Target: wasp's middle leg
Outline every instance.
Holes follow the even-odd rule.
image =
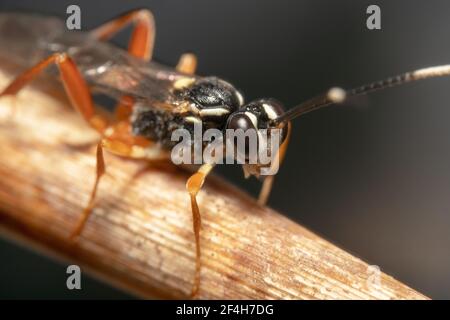
[[[93,209],[98,185],[105,172],[105,164],[103,156],[103,149],[125,158],[142,159],[153,161],[167,160],[169,155],[161,149],[150,141],[141,137],[132,135],[129,121],[120,121],[112,125],[107,128],[104,133],[101,142],[97,145],[96,162],[96,177],[88,204],[84,210],[81,218],[71,237],[75,238],[79,236]]]
[[[103,152],[102,142],[97,144],[96,159],[96,176],[93,188],[92,188],[89,200],[87,205],[84,209],[80,218],[76,226],[71,235],[71,239],[76,239],[81,233],[92,211],[98,188],[99,183],[101,178],[105,172],[105,165],[104,161]]]

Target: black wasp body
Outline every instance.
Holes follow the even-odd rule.
[[[213,128],[221,130],[232,129],[252,130],[259,129],[270,129],[270,121],[274,120],[284,112],[280,103],[273,99],[261,99],[245,105],[243,96],[236,88],[229,83],[216,77],[205,77],[194,81],[185,87],[177,89],[178,84],[176,82],[174,92],[178,100],[175,104],[183,106],[183,111],[164,110],[143,104],[136,104],[131,120],[133,129],[133,133],[161,143],[165,147],[169,148],[178,142],[171,140],[173,131],[179,129],[185,129],[193,133],[194,124],[201,124],[203,131]],[[286,128],[282,136],[287,137]]]

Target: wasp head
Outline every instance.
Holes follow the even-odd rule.
[[[226,139],[228,144],[234,144],[236,152],[234,157],[247,160],[243,164],[244,172],[246,176],[254,175],[257,176],[261,175],[261,169],[271,166],[278,155],[279,146],[286,140],[288,133],[288,125],[284,123],[276,125],[272,122],[284,112],[282,104],[274,99],[261,99],[249,103],[240,108],[229,116],[226,125]],[[244,139],[239,140],[233,132],[237,132],[244,133]]]

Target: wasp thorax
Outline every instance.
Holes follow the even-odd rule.
[[[241,94],[230,83],[215,77],[206,77],[197,81],[183,92],[182,91],[183,98],[187,100],[190,104],[190,109],[194,117],[193,121],[216,123],[218,127],[222,127],[229,115],[243,105],[243,99]]]

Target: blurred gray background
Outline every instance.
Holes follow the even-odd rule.
[[[438,299],[450,298],[450,130],[450,78],[416,83],[372,94],[349,105],[328,108],[307,115],[294,122],[292,139],[286,160],[277,177],[269,205],[352,253],[425,294]],[[174,66],[181,52],[192,51],[199,56],[199,74],[220,76],[230,81],[243,91],[248,100],[260,97],[276,97],[288,107],[337,85],[348,88],[420,67],[450,63],[450,1],[401,1],[321,0],[295,1],[279,0],[209,1],[205,0],[125,1],[68,1],[0,0],[0,11],[19,10],[54,14],[64,17],[68,4],[79,4],[82,11],[82,27],[86,30],[132,8],[147,7],[155,13],[157,27],[155,60]],[[131,298],[125,294],[92,279],[84,279],[82,292],[69,292],[65,286],[65,266],[12,244],[0,240],[0,298]],[[240,167],[223,166],[218,172],[254,195],[259,191],[259,183],[253,180],[244,180]],[[382,15],[382,31],[371,31],[366,28],[366,7],[371,4],[380,5]],[[123,46],[127,41],[123,33],[116,41]]]

